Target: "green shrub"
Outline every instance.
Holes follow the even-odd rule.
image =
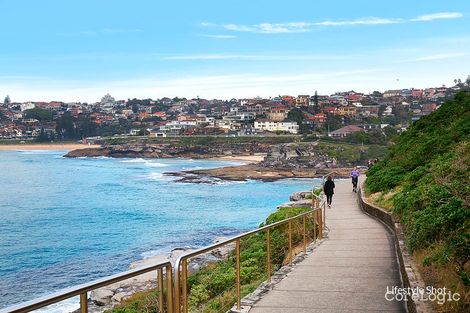
[[[464,268],[470,259],[470,177],[469,173],[470,165],[470,93],[461,92],[451,101],[444,104],[435,112],[420,119],[396,139],[396,144],[390,148],[386,157],[368,171],[366,183],[366,193],[381,192],[385,193],[400,185],[393,197],[393,212],[400,220],[404,226],[408,246],[413,251],[439,246],[439,248],[431,249],[432,253],[422,261],[424,265],[439,264],[455,268],[464,283],[468,285],[468,275]]]

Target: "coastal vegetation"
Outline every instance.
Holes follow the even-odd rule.
[[[188,303],[190,312],[227,312],[236,302],[236,255],[232,249],[226,258],[218,261],[207,264],[209,265],[189,274],[188,279]],[[267,267],[266,232],[259,232],[242,239],[240,244],[241,252],[240,260],[241,276],[241,291],[242,297],[254,291],[261,283],[267,279]],[[158,312],[157,306],[158,293],[154,290],[137,293],[109,312],[118,313]],[[271,244],[271,268],[272,274],[288,261],[288,236],[287,224],[274,228],[270,231]],[[265,221],[260,227],[291,217],[298,215],[309,210],[309,208],[298,208],[284,207],[269,215]],[[302,241],[302,219],[294,221],[292,226],[293,232],[293,247],[298,246]],[[313,220],[309,219],[308,237],[313,238]]]
[[[339,142],[320,140],[317,146],[319,153],[326,153],[329,157],[337,159],[341,163],[347,163],[355,165],[363,164],[363,165],[367,164],[367,161],[371,159],[379,159],[385,156],[387,149],[386,145],[374,144],[365,144],[361,145],[343,142]]]
[[[447,287],[463,296],[459,303],[447,302],[443,310],[455,312],[462,312],[469,309],[470,273],[470,180],[469,172],[470,164],[470,93],[461,92],[452,100],[445,103],[435,112],[418,120],[407,131],[396,138],[396,144],[391,146],[386,157],[369,170],[365,188],[367,193],[377,200],[377,202],[388,207],[404,226],[407,243],[417,262],[426,283],[435,287]]]

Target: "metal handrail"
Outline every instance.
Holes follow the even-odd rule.
[[[306,219],[308,215],[312,214],[314,221],[313,225],[314,237],[315,242],[317,238],[316,228],[318,227],[318,236],[322,240],[325,227],[325,202],[323,198],[312,193],[312,210],[300,214],[253,230],[205,247],[184,254],[178,257],[174,266],[168,261],[158,263],[130,270],[96,280],[83,284],[70,287],[40,298],[8,307],[0,310],[0,313],[20,313],[29,312],[76,296],[80,296],[80,313],[88,313],[88,292],[99,288],[153,271],[157,270],[157,280],[159,292],[159,310],[163,313],[163,291],[164,287],[163,278],[163,270],[165,267],[167,297],[166,301],[167,307],[167,311],[171,313],[175,310],[176,313],[181,313],[181,288],[180,284],[181,272],[181,265],[183,265],[183,278],[186,284],[187,268],[187,260],[192,257],[205,253],[231,243],[236,242],[237,265],[237,307],[240,308],[240,240],[253,234],[265,231],[267,232],[267,237],[268,279],[270,279],[270,230],[275,227],[286,224],[289,224],[289,255],[291,263],[292,261],[292,221],[303,217],[303,235],[304,239],[303,246],[305,253],[307,244],[306,235]],[[184,307],[184,313],[187,313],[187,303]],[[187,301],[187,295],[183,294],[186,301]]]
[[[335,169],[334,171],[331,171],[326,174],[322,176],[322,186],[324,185],[325,181],[325,177],[327,177],[331,175],[331,174],[338,173]]]
[[[236,243],[237,283],[237,309],[240,309],[240,240],[246,237],[259,232],[267,231],[268,263],[268,272],[270,272],[269,253],[269,237],[270,229],[280,225],[289,224],[289,248],[290,260],[292,263],[292,246],[291,225],[292,221],[301,218],[301,217],[305,219],[308,214],[313,214],[314,218],[314,236],[316,241],[315,222],[319,221],[319,238],[323,239],[324,219],[325,204],[323,199],[315,195],[316,199],[312,199],[312,210],[300,214],[244,233],[211,245],[184,254],[178,257],[175,263],[174,270],[174,281],[175,309],[175,313],[187,313],[188,308],[187,303],[187,294],[186,290],[187,286],[187,260],[195,256],[206,253],[212,250],[234,242]],[[306,228],[304,220],[304,252],[306,249],[306,239],[305,234]],[[182,297],[183,295],[183,311],[181,311],[181,288],[183,288]],[[183,277],[183,283],[179,282]],[[270,277],[270,273],[268,273],[268,280]],[[323,201],[322,205],[320,205],[320,201]]]
[[[167,305],[169,313],[173,312],[172,281],[172,269],[170,261],[167,261],[130,270],[96,280],[83,284],[64,289],[49,295],[30,301],[9,307],[0,310],[0,313],[16,313],[29,312],[61,301],[76,296],[80,296],[80,312],[84,313],[88,312],[87,301],[87,292],[118,282],[149,272],[156,270],[158,271],[158,284],[161,289],[160,292],[160,309],[162,312],[163,304],[162,302],[163,298],[162,286],[163,288],[163,267],[166,271]]]

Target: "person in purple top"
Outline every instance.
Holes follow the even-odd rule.
[[[353,191],[353,192],[357,192],[357,190],[358,178],[360,174],[357,166],[351,173],[350,175],[352,179]]]

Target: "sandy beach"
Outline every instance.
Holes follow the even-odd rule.
[[[254,155],[248,155],[230,156],[226,156],[210,158],[208,159],[214,160],[233,161],[243,161],[249,163],[258,163],[264,160],[266,154],[256,154]]]
[[[8,144],[0,145],[0,150],[67,150],[67,151],[71,150],[87,148],[100,148],[100,145],[96,145],[74,144],[59,144],[61,143],[53,144],[33,144],[30,143],[26,144]]]

